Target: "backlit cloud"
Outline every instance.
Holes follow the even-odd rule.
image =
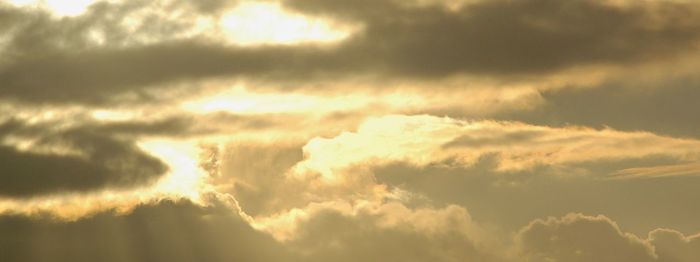
[[[699,111],[700,3],[693,1],[570,0],[407,0],[77,0],[0,0],[0,261],[320,261],[629,261],[692,262],[700,260],[700,210],[693,208],[700,197],[700,125],[696,116]]]

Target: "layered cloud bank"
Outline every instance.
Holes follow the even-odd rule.
[[[481,0],[475,1],[338,1],[334,0],[204,1],[0,1],[0,233],[0,261],[615,261],[700,261],[700,211],[692,208],[700,197],[700,148],[698,59],[700,43],[700,4],[693,1]]]

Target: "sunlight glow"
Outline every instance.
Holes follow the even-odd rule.
[[[314,19],[297,14],[290,13],[283,9],[279,3],[245,2],[239,5],[221,19],[221,24],[227,35],[235,44],[242,45],[269,44],[292,44],[310,42],[333,42],[342,40],[348,36],[351,32],[345,28],[334,28],[329,21],[318,19]]]
[[[228,112],[240,114],[288,113],[304,113],[318,111],[327,112],[341,110],[358,109],[367,105],[368,101],[367,96],[359,95],[346,96],[342,95],[330,97],[304,94],[300,93],[280,92],[264,93],[246,89],[245,85],[237,85],[230,89],[206,95],[198,98],[185,101],[180,107],[189,112],[203,113]]]
[[[36,8],[41,9],[45,9],[56,15],[61,17],[68,16],[77,16],[82,14],[87,11],[88,7],[99,0],[72,0],[68,1],[62,0],[11,0],[7,1],[16,6]]]
[[[207,174],[199,165],[199,157],[202,153],[196,143],[165,140],[151,140],[138,144],[142,149],[157,157],[169,166],[169,172],[166,176],[156,187],[156,191],[160,193],[173,194],[188,198],[194,202],[201,202],[201,192],[204,185]]]
[[[350,94],[345,93],[329,94],[311,94],[307,92],[272,91],[266,92],[260,92],[244,83],[237,83],[229,89],[208,92],[196,97],[185,100],[178,106],[185,111],[200,114],[223,112],[239,114],[298,113],[320,115],[356,111],[360,110],[368,115],[399,113],[423,110],[438,105],[448,108],[458,108],[465,112],[483,114],[516,108],[520,110],[526,110],[538,104],[540,98],[535,91],[509,88],[487,88],[483,89],[473,88],[457,91],[449,95],[441,93],[426,93],[409,88],[384,92],[373,90],[358,90]],[[464,98],[459,101],[450,101],[450,96],[457,95]]]

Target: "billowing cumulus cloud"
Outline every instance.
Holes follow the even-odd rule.
[[[658,258],[652,246],[635,236],[623,233],[616,224],[605,217],[588,217],[576,214],[572,214],[560,219],[553,218],[535,221],[528,226],[518,235],[519,241],[527,256],[533,261],[654,261]]]
[[[677,231],[669,229],[657,229],[649,233],[649,240],[656,248],[657,253],[660,258],[669,261],[692,261],[700,259],[700,238],[698,235],[686,236]]]
[[[551,217],[545,220],[540,219],[534,221],[520,231],[515,239],[526,261],[692,261],[697,258],[698,252],[694,251],[694,236],[687,237],[677,231],[664,229],[658,229],[651,232],[649,239],[643,239],[629,233],[625,233],[615,222],[604,216],[587,216],[573,213],[560,218]]]
[[[469,260],[500,261],[501,255],[484,247],[478,227],[471,219],[464,209],[453,206],[438,210],[427,209],[412,211],[398,204],[387,204],[376,210],[360,210],[355,216],[331,211],[321,211],[300,224],[296,237],[287,244],[305,253],[307,258],[315,258],[319,261],[337,260],[335,261],[375,260],[380,259],[384,261],[454,261]]]

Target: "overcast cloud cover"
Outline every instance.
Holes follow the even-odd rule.
[[[271,0],[249,1],[205,0],[131,0],[31,1],[0,0],[0,261],[497,261],[636,261],[685,262],[700,261],[700,129],[700,2],[693,0],[452,0]]]

